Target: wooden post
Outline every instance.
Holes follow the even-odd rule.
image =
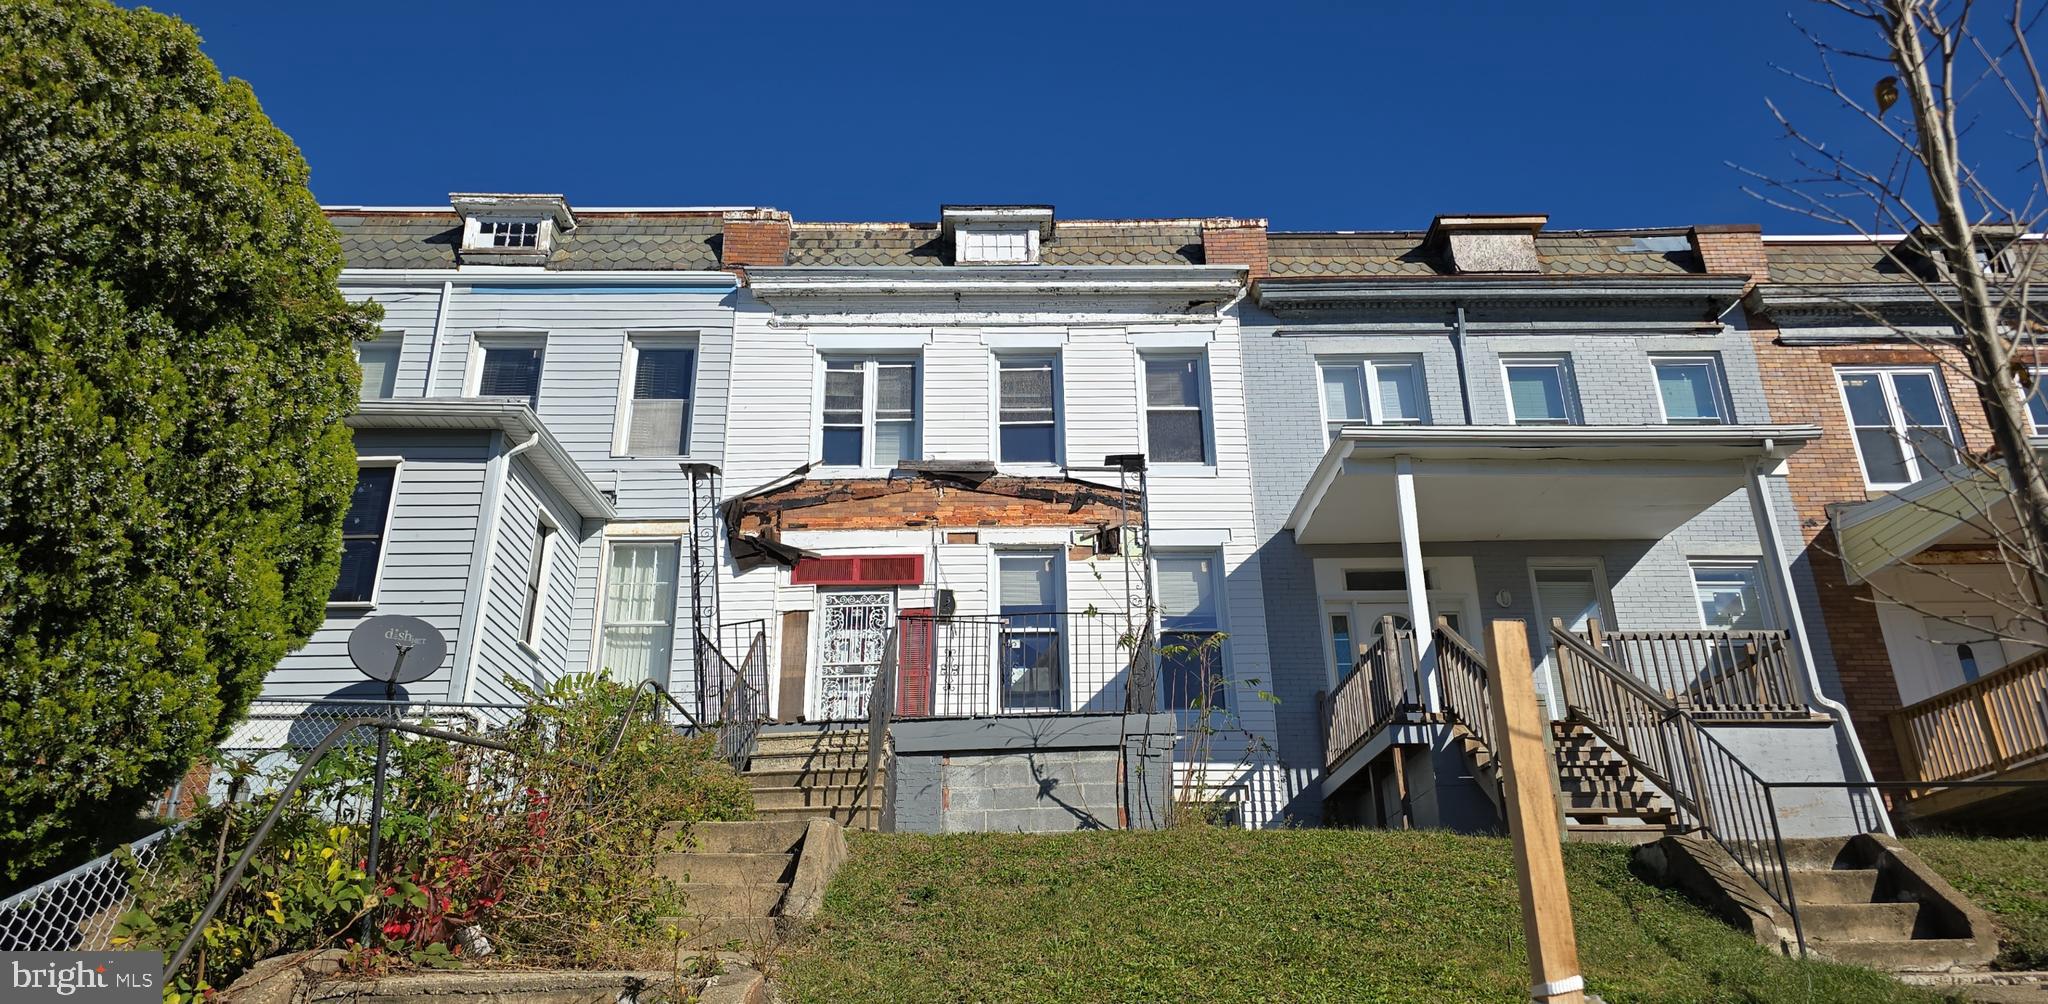
[[[1531,1000],[1551,1004],[1582,1004],[1586,999],[1577,953],[1568,889],[1563,868],[1557,812],[1558,796],[1551,762],[1546,762],[1542,735],[1546,725],[1534,693],[1526,626],[1522,621],[1501,619],[1491,622],[1489,686],[1503,747],[1499,752],[1509,828],[1515,854],[1531,980]]]

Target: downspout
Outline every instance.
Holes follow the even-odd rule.
[[[1774,589],[1781,599],[1807,689],[1809,700],[1833,713],[1841,727],[1861,780],[1868,783],[1875,780],[1848,709],[1840,703],[1826,696],[1821,687],[1793,577],[1771,501],[1768,478],[1757,459],[1744,460],[1748,491],[1752,504],[1752,514],[1773,573]],[[1896,835],[1878,792],[1872,791],[1870,805],[1886,834]],[[1767,454],[1775,450],[1775,442],[1767,439],[1764,446]]]
[[[1464,304],[1461,300],[1455,307],[1455,318],[1451,341],[1458,376],[1463,420],[1466,425],[1472,424],[1472,411],[1465,353],[1465,340],[1468,335],[1466,309]]]
[[[472,701],[474,686],[474,670],[480,645],[479,634],[486,594],[490,588],[497,552],[496,537],[503,496],[511,460],[540,442],[543,433],[537,430],[523,441],[491,458],[482,500],[477,539],[473,547],[470,567],[479,571],[466,590],[458,643],[458,653],[448,689],[459,704]]]
[[[435,369],[438,357],[438,352],[446,327],[447,316],[451,304],[453,283],[449,280],[442,283],[426,361],[426,368],[422,397],[435,397]]]

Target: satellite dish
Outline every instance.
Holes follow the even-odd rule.
[[[427,677],[439,668],[447,652],[446,640],[439,630],[420,618],[401,615],[382,615],[365,619],[351,632],[347,644],[348,654],[358,670],[371,679],[391,685],[414,683]]]

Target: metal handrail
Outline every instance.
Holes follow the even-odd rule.
[[[1699,831],[1714,841],[1790,917],[1802,956],[1806,951],[1805,938],[1771,785],[1705,729],[1688,709],[1665,697],[1553,620],[1552,631],[1568,715],[1573,722],[1585,726],[1633,769],[1663,790]],[[1772,856],[1762,859],[1757,846],[1768,836]],[[1599,693],[1588,692],[1585,683],[1592,683]],[[1577,679],[1582,672],[1598,679]],[[1638,747],[1655,745],[1651,754]]]
[[[736,770],[743,770],[755,747],[761,716],[756,703],[758,692],[746,672],[731,663],[715,643],[708,650],[717,658],[717,665],[734,684],[724,689],[718,732],[719,754]],[[758,652],[765,658],[765,628],[756,633],[742,662],[751,667]]]
[[[655,680],[648,679],[640,682],[629,699],[626,710],[621,719],[613,739],[608,748],[607,758],[615,757],[622,744],[623,739],[643,694],[650,691],[657,694],[688,722],[685,734],[693,734],[703,728],[694,716]]]
[[[306,778],[342,737],[358,728],[371,727],[385,734],[396,731],[516,754],[520,751],[511,746],[443,730],[414,725],[375,716],[362,716],[341,721],[317,744],[311,748],[289,782],[276,795],[273,804],[229,870],[225,873],[189,932],[165,967],[166,979],[174,978],[196,947],[206,927],[218,912],[281,815],[289,797],[297,791]],[[572,764],[587,770],[597,769],[591,765],[571,760]]]

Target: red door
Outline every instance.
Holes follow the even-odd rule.
[[[934,665],[932,608],[909,608],[901,611],[898,636],[898,666],[895,715],[902,717],[922,717],[933,715]]]

